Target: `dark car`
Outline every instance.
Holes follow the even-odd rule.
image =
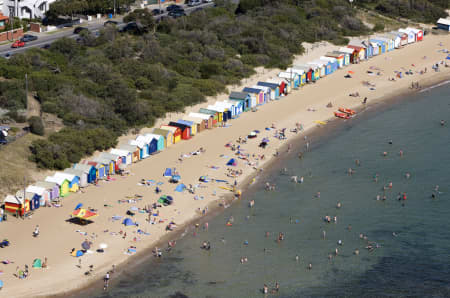
[[[180,10],[184,9],[182,7],[178,5],[173,4],[171,5],[170,5],[165,9],[169,12],[175,10]]]
[[[76,27],[73,32],[74,34],[78,34],[85,30],[88,31],[89,29],[85,27]]]
[[[45,49],[49,49],[51,45],[49,44],[45,44],[40,48]]]
[[[184,10],[174,10],[170,12],[169,11],[168,15],[174,18],[183,17],[181,16],[186,16],[186,12],[185,14]]]
[[[164,10],[160,9],[153,9],[151,12],[153,16],[159,15],[164,13]]]
[[[118,22],[116,21],[109,20],[105,22],[104,25],[104,26],[113,25],[117,26],[118,24]]]
[[[38,37],[34,35],[26,34],[20,39],[23,42],[28,42],[33,41],[38,39]]]

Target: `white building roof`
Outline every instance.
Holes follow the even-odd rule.
[[[298,73],[293,71],[291,72],[280,72],[278,75],[278,77],[285,79],[293,80]]]
[[[76,176],[77,175],[61,172],[57,172],[53,175],[56,177],[61,177],[68,180],[69,182],[74,180]]]
[[[129,142],[127,142],[131,145],[134,145],[140,148],[143,148],[145,146],[145,142],[142,140],[129,140]]]
[[[207,120],[212,116],[210,115],[200,113],[196,113],[192,112],[188,114],[190,115],[188,116],[193,117],[200,118],[206,120]]]
[[[45,178],[46,183],[47,182],[51,182],[55,183],[60,186],[61,186],[64,181],[69,179],[62,177],[58,176],[54,175],[56,176],[49,176]]]
[[[195,117],[185,116],[181,118],[183,119],[182,120],[190,121],[195,123],[197,124],[201,124],[203,120],[204,119],[202,119]],[[217,105],[217,102],[216,103]]]
[[[126,156],[130,154],[131,154],[131,152],[127,150],[121,149],[116,149],[114,148],[110,150],[110,153],[113,154],[121,156]]]
[[[346,47],[342,47],[338,49],[340,50],[338,51],[343,52],[349,54],[353,54],[354,50],[354,49]]]
[[[450,27],[450,19],[445,18],[441,18],[436,22],[439,24],[449,25]]]
[[[7,195],[4,200],[4,203],[10,203],[19,204],[23,204],[23,198],[18,198],[15,196],[11,195]]]
[[[152,139],[156,139],[159,140],[160,138],[164,138],[160,135],[150,133],[146,133],[148,134],[145,134],[145,136],[151,138],[150,141],[150,143]]]
[[[271,91],[270,87],[264,86],[255,85],[250,88],[253,88],[262,90],[266,93],[270,93]]]
[[[215,106],[217,105],[208,105],[207,109],[219,112],[223,112],[221,113],[225,112],[225,107],[219,105]]]
[[[40,196],[42,196],[42,194],[47,190],[43,187],[35,186],[33,185],[31,185],[27,187],[25,191],[29,193],[34,193]]]
[[[338,60],[335,58],[331,57],[322,56],[321,55],[320,60],[330,61],[331,62],[335,62]]]
[[[153,138],[149,136],[145,135],[140,135],[135,139],[138,141],[143,141],[145,145],[146,144],[149,144],[152,140]]]
[[[300,75],[304,74],[304,70],[303,69],[299,69],[292,67],[293,68],[288,68],[287,67],[286,72],[291,72],[291,71]]]

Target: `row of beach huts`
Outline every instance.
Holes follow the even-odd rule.
[[[241,92],[231,92],[228,100],[219,101],[179,119],[153,129],[152,133],[141,135],[126,144],[102,153],[93,159],[76,164],[71,168],[66,169],[31,185],[13,195],[7,195],[4,201],[6,211],[25,217],[29,212],[59,200],[89,185],[96,184],[99,180],[108,179],[113,175],[123,173],[127,166],[145,159],[183,140],[188,140],[202,131],[225,125],[230,120],[245,112],[255,109],[259,106],[281,98],[296,89],[308,83],[314,82],[350,64],[357,63],[422,40],[424,35],[422,30],[411,28],[407,28],[388,33],[384,33],[365,40],[354,40],[347,46],[336,51],[330,52],[316,60],[302,65],[296,65],[279,74],[277,78],[259,82],[255,85],[243,88]]]

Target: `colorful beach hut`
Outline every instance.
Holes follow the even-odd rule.
[[[174,126],[166,125],[161,125],[160,128],[166,130],[170,131],[172,133],[173,139],[173,144],[175,144],[182,140],[181,139],[182,132],[180,128]]]
[[[354,54],[353,63],[358,63],[363,60],[365,60],[366,55],[365,52],[365,47],[361,45],[356,45],[350,44],[346,47],[354,49]]]
[[[411,31],[415,34],[415,36],[416,42],[424,40],[423,39],[423,30],[422,30],[415,28],[408,27],[408,28],[405,29]]]
[[[144,139],[139,136],[134,140],[130,140],[127,142],[131,145],[136,145],[139,150],[139,158],[140,160],[144,159],[148,157],[148,145]]]
[[[132,164],[140,160],[140,149],[135,145],[130,145],[129,143],[127,144],[120,145],[119,149],[124,150],[125,150],[131,153]]]
[[[330,66],[328,61],[323,61],[318,59],[311,62],[308,62],[307,65],[312,68],[313,72],[312,73],[312,80],[315,81],[319,80],[321,77],[325,77],[327,75],[331,73],[331,66]]]
[[[295,88],[296,89],[300,87],[300,75],[296,72],[291,71],[291,72],[286,71],[284,72],[280,72],[278,75],[278,77],[287,81],[288,81],[291,88]]]
[[[73,168],[68,168],[64,170],[64,174],[65,173],[77,176],[79,179],[79,184],[78,182],[79,187],[86,187],[88,184],[87,179],[87,175],[84,171],[75,169]]]
[[[54,175],[54,177],[64,179],[66,179],[69,183],[68,187],[70,192],[77,192],[79,189],[79,183],[80,178],[77,175],[60,172],[56,172]]]
[[[403,46],[407,45],[408,43],[408,34],[407,34],[403,32],[396,31],[392,31],[388,33],[393,34],[394,34],[400,37],[400,45]]]
[[[175,127],[179,129],[181,132],[181,139],[186,140],[190,139],[191,137],[191,135],[190,126],[185,124],[179,123],[174,121],[170,121],[172,122],[169,122],[169,126]]]
[[[416,36],[414,32],[410,30],[406,29],[400,29],[397,31],[407,34],[408,38],[408,44],[413,43],[416,41]]]
[[[293,67],[285,69],[287,70],[285,71],[289,73],[293,72],[297,74],[299,78],[299,86],[304,86],[302,85],[306,84],[306,74],[304,70],[305,69],[298,69],[294,67]]]
[[[199,118],[203,120],[204,121],[205,129],[212,129],[213,127],[213,116],[201,113],[190,112],[188,116],[191,117]]]
[[[305,74],[306,80],[307,83],[311,82],[315,82],[314,77],[314,69],[310,66],[312,65],[304,64],[297,64],[299,65],[294,65],[293,68],[296,69],[303,70]]]
[[[204,108],[200,108],[198,112],[198,113],[208,115],[212,117],[213,121],[213,127],[217,127],[221,122],[219,122],[219,112],[211,110]]]
[[[70,189],[69,184],[69,180],[66,178],[59,176],[53,175],[55,176],[49,176],[45,178],[45,181],[48,182],[56,183],[59,187],[59,197],[65,197],[69,195],[70,194],[69,189]]]
[[[106,152],[102,152],[99,156],[99,158],[109,162],[109,173],[110,175],[114,174],[119,171],[119,167],[122,163],[122,159],[120,155],[118,155]]]
[[[150,154],[150,143],[152,140],[152,138],[148,137],[147,137],[144,135],[139,135],[138,137],[137,135],[136,141],[142,143],[144,147],[143,146],[143,151],[141,156],[144,156],[141,158],[147,158]]]
[[[96,179],[102,179],[106,178],[107,174],[107,169],[105,165],[99,162],[93,161],[88,161],[87,164],[92,166],[95,167],[96,171]]]
[[[243,92],[236,92],[234,91],[230,93],[229,98],[230,101],[234,101],[241,102],[243,111],[245,112],[250,110],[252,106],[251,105],[251,97],[249,93]]]
[[[284,96],[290,93],[291,91],[291,87],[288,81],[282,78],[278,78],[270,78],[265,82],[278,84],[279,88],[279,92],[280,96]]]
[[[344,53],[337,52],[333,51],[334,52],[330,52],[326,53],[325,57],[330,57],[336,59],[336,60],[338,64],[338,68],[342,68],[345,64],[344,63]]]
[[[386,42],[382,41],[378,39],[370,39],[369,41],[372,43],[374,43],[378,45],[380,55],[381,54],[383,54],[387,52],[387,46]]]
[[[44,197],[45,194],[47,194],[45,188],[32,185],[29,185],[25,190],[25,200],[28,200],[30,203],[30,210],[34,210],[39,208],[41,205],[41,200],[42,202],[42,206],[46,204],[45,203],[49,201],[49,197]]]
[[[236,106],[236,102],[234,101],[215,101],[217,102],[213,105],[224,107],[226,111],[228,116],[228,119],[231,119],[236,118],[239,113],[239,112]]]
[[[175,122],[189,126],[190,130],[190,135],[193,136],[197,134],[197,123],[194,123],[196,122],[180,119]]]
[[[120,149],[114,148],[110,150],[110,153],[113,154],[120,156],[121,160],[121,164],[130,165],[132,162],[132,154],[130,151],[122,149]]]
[[[397,49],[401,47],[401,37],[399,35],[392,33],[386,33],[381,36],[381,37],[386,38],[388,38],[392,40],[393,42],[394,48]]]
[[[173,139],[173,135],[171,131],[169,130],[158,128],[154,128],[152,132],[154,134],[161,135],[164,139],[165,142],[164,145],[165,148],[170,147],[173,143],[174,145]]]
[[[11,195],[7,195],[4,200],[5,211],[22,216],[26,213],[30,211],[29,205],[29,201],[25,201],[24,197],[23,196],[19,197]]]
[[[59,199],[59,186],[55,183],[51,182],[39,181],[34,184],[35,185],[40,187],[44,187],[48,193],[48,196],[51,201],[56,200],[58,197]]]
[[[340,52],[341,52],[345,53],[349,55],[349,63],[354,63],[356,52],[355,54],[355,49],[347,47],[342,47],[337,50]]]
[[[280,97],[280,93],[279,86],[280,85],[268,82],[263,82],[261,81],[257,83],[257,86],[262,86],[267,87],[271,89],[270,95],[270,99],[273,100],[274,100]]]
[[[218,113],[219,113],[219,121],[220,119],[222,123],[227,121],[228,119],[228,114],[226,111],[225,107],[223,107],[219,105],[208,105],[207,108],[209,110],[214,111]]]
[[[337,51],[333,51],[332,53],[339,54],[343,56],[343,66],[346,66],[350,64],[350,54],[347,53],[339,50],[335,50]]]
[[[150,143],[149,150],[149,154],[152,154],[156,152],[163,151],[164,149],[164,138],[160,135],[148,133],[144,135],[153,139],[152,140]],[[154,148],[155,147],[157,148]]]
[[[269,87],[257,85],[254,85],[248,88],[253,89],[259,90],[261,91],[263,96],[259,98],[259,102],[258,105],[261,105],[267,103],[269,100],[270,102],[270,96],[271,90]]]
[[[207,120],[197,117],[188,116],[184,116],[182,119],[187,121],[191,121],[197,124],[197,133],[201,132],[207,128]]]
[[[79,163],[80,164],[75,164],[73,167],[74,169],[81,170],[85,173],[87,174],[87,182],[90,183],[94,183],[97,177],[96,170],[96,168],[92,165],[87,164],[83,164]]]
[[[243,88],[242,92],[247,93],[251,96],[252,107],[257,106],[255,105],[260,105],[264,103],[264,92],[262,89],[258,89],[249,87],[244,87],[246,88]]]

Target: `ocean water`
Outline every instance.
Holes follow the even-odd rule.
[[[279,293],[266,296],[291,297],[450,297],[450,85],[445,85],[397,102],[369,108],[353,119],[328,128],[324,136],[308,136],[312,146],[300,161],[296,155],[304,147],[300,142],[289,157],[283,159],[245,194],[244,198],[209,221],[209,231],[199,228],[195,237],[191,228],[171,252],[156,260],[152,258],[114,278],[109,291],[91,290],[91,297],[263,297],[261,290],[265,283],[272,289],[277,281],[280,285]],[[267,181],[276,184],[276,191],[265,191],[263,185]],[[304,183],[290,182],[290,175],[304,176]],[[390,181],[393,186],[385,191],[386,200],[376,200],[377,195],[383,196],[383,189]],[[210,241],[210,251],[199,249],[203,241]],[[323,218],[328,215],[337,218],[337,222],[326,223]],[[283,232],[286,238],[278,244],[276,240],[279,232]],[[368,241],[379,247],[371,251],[366,248]],[[231,215],[234,219],[233,227],[225,226]],[[407,200],[397,200],[399,193],[406,194]],[[247,205],[253,198],[256,204],[252,209]],[[240,264],[241,257],[248,257],[248,262]],[[354,169],[354,175],[347,174],[349,167]],[[445,127],[440,125],[441,118],[447,121]],[[360,239],[361,233],[367,236],[368,240]],[[378,175],[378,182],[373,181],[374,175]],[[359,249],[359,255],[354,254],[355,249]],[[404,177],[408,171],[411,178]],[[288,173],[281,173],[284,167]],[[433,191],[439,185],[438,193]],[[342,208],[336,207],[339,201]]]

